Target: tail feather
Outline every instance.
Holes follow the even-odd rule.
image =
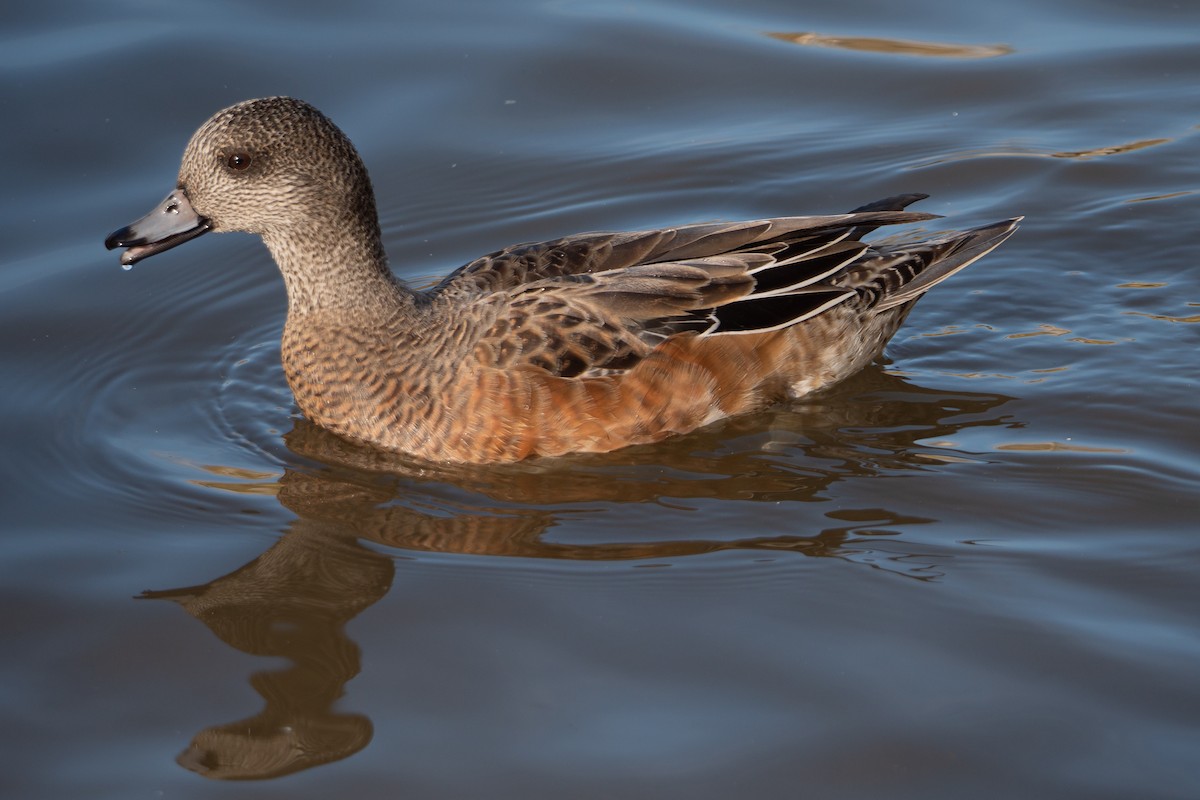
[[[903,305],[916,299],[932,288],[993,250],[1012,234],[1023,217],[1018,217],[955,234],[943,240],[928,242],[921,247],[927,266],[895,289],[883,295],[875,306],[877,312]]]

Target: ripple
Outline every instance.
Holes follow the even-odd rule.
[[[215,495],[193,483],[205,461],[261,468],[263,455],[247,438],[232,436],[219,420],[217,398],[223,366],[243,359],[247,340],[237,323],[259,306],[260,296],[269,285],[256,270],[260,254],[254,253],[227,259],[220,268],[187,270],[174,263],[124,274],[113,271],[88,274],[76,300],[78,309],[60,308],[80,334],[66,359],[53,337],[36,341],[14,365],[13,377],[23,402],[58,420],[51,437],[30,452],[24,468],[59,475],[66,471],[88,491],[135,509],[144,517],[176,519],[213,504]],[[112,315],[105,303],[90,302],[117,288],[134,298],[127,303],[133,313]],[[7,322],[16,329],[38,329],[18,316]],[[278,318],[260,323],[260,328],[278,330]],[[47,372],[44,365],[56,359],[61,368]]]
[[[275,464],[284,463],[286,450],[282,445],[282,434],[292,425],[294,404],[280,361],[280,332],[277,322],[270,320],[247,333],[241,346],[229,348],[220,354],[221,382],[216,391],[211,412],[216,423],[229,441],[237,443],[247,454],[256,454]]]

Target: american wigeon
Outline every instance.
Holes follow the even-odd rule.
[[[217,113],[196,132],[185,150],[176,188],[151,214],[107,237],[107,248],[125,247],[125,266],[210,231],[249,231],[261,235],[285,279],[289,305],[281,352],[286,375],[301,411],[313,421],[351,439],[430,460],[484,463],[616,448],[653,441],[828,387],[876,358],[920,295],[998,246],[1013,232],[1019,218],[928,240],[873,246],[860,240],[878,226],[934,219],[934,215],[902,210],[923,195],[893,197],[844,214],[704,224],[622,233],[590,233],[506,248],[466,264],[425,292],[411,289],[388,270],[368,173],[348,137],[314,107],[292,98],[276,97],[242,102]]]

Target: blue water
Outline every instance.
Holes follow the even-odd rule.
[[[669,2],[226,4],[62,3],[0,11],[5,168],[0,219],[0,405],[0,603],[0,796],[16,798],[244,797],[1185,798],[1200,796],[1199,584],[1200,292],[1194,231],[1200,210],[1200,6],[1188,2],[820,3]],[[286,297],[266,250],[248,235],[208,236],[124,272],[101,242],[167,194],[189,134],[215,110],[247,97],[291,93],[319,106],[352,137],[372,174],[393,269],[418,284],[506,244],[584,231],[846,210],[892,193],[929,192],[930,232],[1027,215],[1015,238],[923,299],[880,363],[826,396],[624,453],[494,469],[440,470],[350,447],[299,419],[277,361]]]

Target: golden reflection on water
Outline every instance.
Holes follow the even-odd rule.
[[[1104,453],[1121,454],[1129,452],[1127,449],[1107,447],[1083,445],[1065,442],[1050,441],[1052,442],[1012,443],[997,445],[995,449],[1001,451],[1036,452],[1067,452],[1090,453]]]
[[[1006,339],[1022,339],[1041,336],[1048,336],[1061,337],[1073,332],[1070,330],[1056,325],[1043,323],[1039,325],[1037,330],[1033,331],[1013,333],[1005,336]],[[1118,340],[1101,339],[1088,337],[1077,336],[1068,338],[1067,341],[1080,344],[1106,346],[1118,344]],[[1057,371],[1065,368],[1056,368],[1052,369],[1035,369],[1030,372],[1043,373]]]
[[[1123,312],[1133,316],[1139,316],[1155,320],[1174,323],[1191,324],[1200,323],[1200,315],[1184,316],[1179,316],[1156,314],[1134,311]]]
[[[1123,154],[1173,142],[1175,138],[1152,138],[1115,145],[1067,151],[1059,151],[1022,146],[998,149],[974,149],[955,152],[906,166],[905,169],[917,169],[969,160],[985,158],[1008,158],[1012,157],[1084,160]],[[1167,196],[1148,197],[1141,200],[1162,199]]]
[[[1071,333],[1070,330],[1055,325],[1043,323],[1039,325],[1037,330],[1033,331],[1015,333],[1006,335],[1005,338],[1010,339],[1017,339],[1041,336],[1062,336]]]
[[[1172,142],[1172,138],[1155,138],[1136,141],[1118,145],[1074,151],[1062,151],[1048,154],[1055,158],[1086,159],[1121,154]]]
[[[815,46],[881,54],[939,58],[976,59],[990,58],[1012,54],[1016,50],[1010,45],[965,45],[949,43],[925,42],[888,38],[845,36],[834,36],[808,32],[789,33],[785,32],[767,32],[768,36],[781,41],[806,46]]]
[[[919,338],[932,338],[963,334],[974,330],[981,329],[991,331],[995,330],[993,326],[981,323],[966,327],[961,325],[953,324],[947,325],[935,331],[925,332],[914,334]]]
[[[1162,200],[1173,199],[1194,194],[1196,192],[1189,190],[1183,190],[1174,192],[1159,194],[1127,199],[1124,203],[1135,203],[1150,202]]]
[[[200,730],[177,760],[183,766],[209,778],[240,780],[281,776],[348,757],[370,744],[374,728],[366,715],[337,711],[334,705],[360,667],[360,649],[345,632],[346,623],[387,594],[396,576],[396,558],[378,549],[574,561],[637,561],[640,566],[668,566],[688,556],[732,550],[760,552],[764,561],[791,556],[835,558],[922,581],[938,580],[947,561],[907,548],[895,528],[935,522],[881,508],[798,509],[798,519],[823,520],[818,529],[787,535],[749,535],[737,530],[725,538],[688,538],[675,531],[636,531],[628,541],[577,541],[561,531],[561,521],[599,504],[650,503],[686,508],[689,501],[712,497],[731,501],[818,502],[833,483],[975,459],[946,446],[962,429],[1014,424],[997,410],[1010,399],[996,394],[928,391],[877,369],[851,379],[845,393],[789,410],[733,420],[665,444],[604,455],[498,467],[449,467],[421,464],[350,443],[302,420],[284,438],[290,450],[311,468],[288,468],[271,482],[262,472],[210,466],[209,473],[234,480],[202,482],[206,486],[236,493],[273,494],[295,517],[279,540],[243,567],[201,585],[142,593],[142,598],[171,600],[209,628],[220,640],[240,652],[286,659],[287,668],[253,674],[249,683],[265,702],[257,715]]]

